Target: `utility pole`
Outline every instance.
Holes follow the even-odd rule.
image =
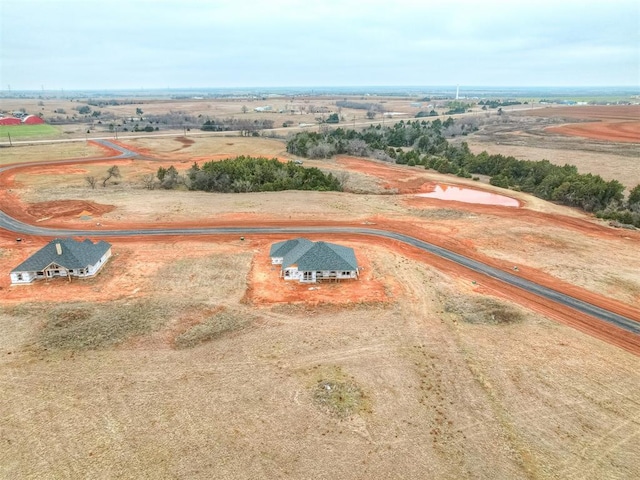
[[[7,132],[10,145],[11,146],[12,146],[12,142],[11,137],[9,132]]]

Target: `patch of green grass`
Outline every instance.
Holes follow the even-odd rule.
[[[56,136],[60,135],[60,131],[54,126],[46,124],[41,124],[39,125],[4,125],[0,126],[0,138],[3,141],[8,141],[8,135],[10,135],[12,140],[30,139],[39,137],[52,136]]]
[[[243,312],[224,309],[217,312],[209,318],[195,325],[175,338],[175,347],[181,349],[192,348],[203,343],[213,340],[227,333],[239,330],[252,322],[253,317]]]
[[[518,309],[506,303],[498,301],[492,298],[485,297],[455,296],[448,296],[445,305],[445,311],[458,315],[463,322],[474,324],[505,325],[518,323],[524,320],[524,314]]]
[[[314,402],[329,413],[341,419],[347,418],[364,411],[370,412],[370,402],[364,392],[358,385],[353,378],[345,374],[340,367],[325,367],[319,369],[315,375],[317,379],[313,387],[312,393]]]
[[[46,315],[47,319],[37,338],[36,345],[49,350],[87,350],[103,348],[120,343],[134,336],[150,333],[164,324],[166,319],[171,313],[170,308],[155,301],[146,300],[130,302],[113,302],[105,304],[79,303],[57,305],[49,309]]]

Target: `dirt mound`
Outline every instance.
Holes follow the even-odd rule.
[[[71,200],[54,201],[42,202],[29,205],[26,210],[27,214],[37,219],[50,218],[76,217],[79,215],[86,215],[99,216],[115,209],[115,207],[110,205],[102,205],[91,201]]]
[[[195,143],[195,140],[187,138],[187,137],[182,136],[180,137],[176,137],[175,140],[185,146],[189,146]]]

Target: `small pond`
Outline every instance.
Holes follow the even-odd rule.
[[[443,200],[456,201],[467,203],[513,207],[521,206],[518,200],[503,195],[477,190],[443,184],[437,184],[433,192],[416,194],[416,196]]]

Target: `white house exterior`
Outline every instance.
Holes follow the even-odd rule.
[[[56,277],[70,277],[84,278],[93,276],[104,266],[111,254],[111,246],[108,242],[100,241],[95,244],[89,240],[78,241],[69,238],[67,239],[54,239],[10,272],[11,284],[26,284],[38,279],[50,279]]]
[[[302,238],[298,238],[273,244],[270,250],[272,264],[281,265],[280,276],[286,280],[296,280],[303,283],[313,283],[324,280],[358,279],[358,267],[353,248],[342,246],[326,242],[315,242]]]

